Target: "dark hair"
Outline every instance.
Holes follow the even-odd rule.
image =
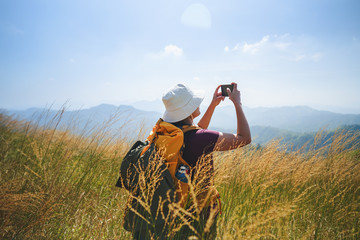
[[[175,126],[180,128],[184,126],[184,125],[188,125],[190,124],[186,122],[186,119],[188,118],[184,119],[180,121],[176,122],[172,122],[171,124],[175,125]]]

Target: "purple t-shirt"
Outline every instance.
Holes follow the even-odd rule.
[[[185,147],[183,151],[183,155],[182,156],[184,159],[191,167],[195,166],[199,158],[203,156],[212,152],[217,141],[219,136],[219,132],[211,130],[205,129],[201,129],[199,130],[195,130],[184,133],[184,141]]]

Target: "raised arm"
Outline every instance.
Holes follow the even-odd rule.
[[[214,149],[217,151],[222,151],[229,150],[244,146],[251,143],[251,135],[249,126],[246,118],[242,108],[241,100],[240,96],[240,92],[237,88],[237,84],[233,82],[234,88],[232,92],[228,89],[227,90],[229,95],[229,99],[233,102],[235,108],[237,120],[237,134],[227,133],[220,133],[219,137]]]
[[[204,129],[207,129],[208,127],[213,114],[216,107],[220,102],[224,100],[224,98],[219,90],[221,86],[219,85],[214,92],[212,101],[209,106],[205,113],[198,123],[198,126]]]

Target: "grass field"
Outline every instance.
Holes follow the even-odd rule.
[[[107,124],[93,130],[90,134],[72,135],[70,129],[57,130],[56,126],[61,119],[61,113],[51,121],[52,130],[16,120],[0,114],[0,207],[1,229],[0,238],[5,239],[131,239],[131,235],[122,228],[124,209],[128,195],[125,191],[115,187],[122,158],[131,145],[127,138],[118,132],[108,131]],[[359,133],[339,133],[332,139],[332,143],[322,148],[306,152],[287,152],[276,141],[262,148],[249,146],[237,150],[215,154],[215,183],[221,195],[223,210],[218,219],[217,230],[217,239],[360,239],[360,152],[359,145],[352,142]],[[350,141],[354,147],[348,148]]]

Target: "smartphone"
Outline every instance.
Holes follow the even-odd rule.
[[[227,90],[225,89],[229,88],[232,93],[234,85],[232,84],[228,84],[230,85],[221,85],[222,96],[228,96]]]

